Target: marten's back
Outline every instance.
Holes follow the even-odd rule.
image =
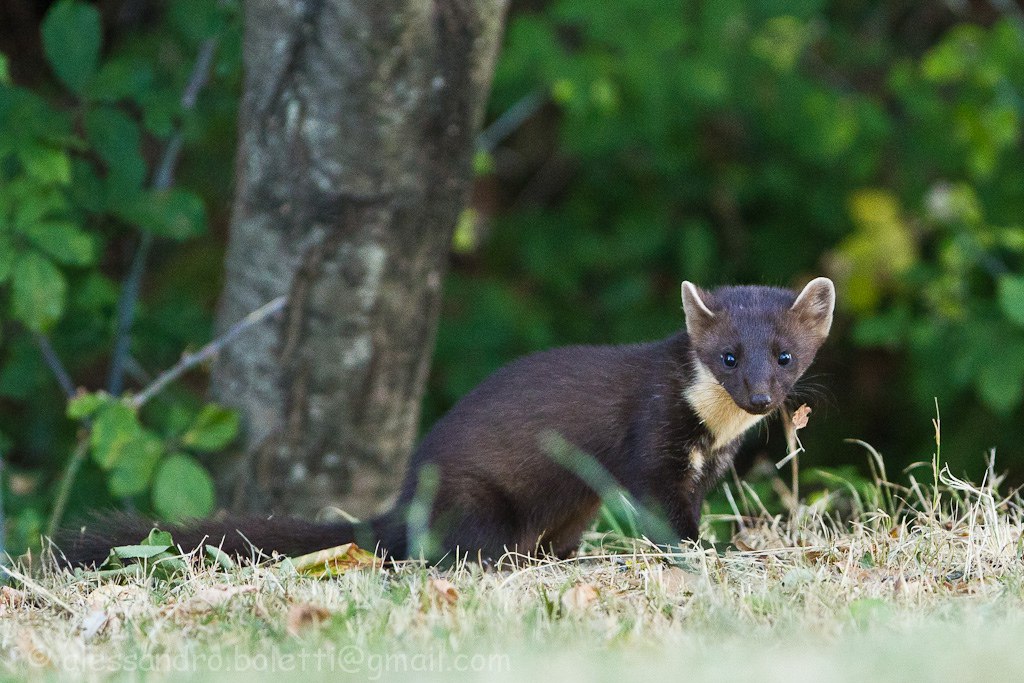
[[[558,348],[526,356],[498,370],[460,400],[430,431],[414,454],[404,493],[411,494],[415,489],[418,469],[428,462],[437,466],[444,475],[486,482],[514,494],[520,486],[535,492],[537,487],[557,486],[566,473],[554,464],[544,438],[553,431],[585,454],[598,457],[621,444],[630,416],[647,396],[663,387],[671,370],[673,339],[651,343],[622,346],[575,346]]]

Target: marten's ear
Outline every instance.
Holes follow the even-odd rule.
[[[799,320],[811,333],[821,337],[827,337],[832,323],[836,296],[834,283],[828,277],[817,277],[808,283],[797,297],[790,310],[797,314]]]
[[[692,337],[699,336],[712,322],[715,316],[702,299],[700,290],[692,283],[688,281],[683,281],[681,287],[681,294],[685,317],[687,333]]]

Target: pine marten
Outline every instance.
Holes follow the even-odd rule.
[[[681,284],[686,329],[657,342],[617,346],[575,346],[553,349],[520,358],[494,373],[466,395],[433,427],[413,454],[397,503],[389,512],[363,523],[316,523],[290,518],[233,518],[164,525],[184,552],[209,543],[241,557],[251,557],[254,549],[294,556],[356,540],[362,547],[377,548],[393,558],[422,557],[433,560],[464,554],[481,559],[496,559],[507,551],[572,555],[598,511],[602,498],[582,470],[593,465],[646,507],[661,513],[675,541],[697,538],[703,498],[729,467],[745,432],[782,406],[829,333],[836,299],[833,281],[819,276],[799,292],[763,286],[734,286],[705,291],[686,281]],[[102,563],[112,546],[139,542],[156,525],[141,518],[119,515],[75,529],[58,540],[68,564],[86,566]],[[551,443],[568,444],[572,449],[555,458]]]

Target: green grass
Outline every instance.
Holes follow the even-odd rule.
[[[197,566],[172,581],[138,577],[107,584],[91,576],[49,572],[19,584],[0,601],[0,660],[10,676],[55,680],[107,675],[208,679],[211,671],[224,679],[351,680],[616,681],[665,676],[725,680],[791,681],[948,679],[977,680],[1012,677],[1024,662],[1024,564],[1021,559],[1024,506],[1018,496],[1001,497],[993,472],[978,486],[929,469],[924,484],[911,471],[906,487],[889,483],[881,469],[872,486],[839,487],[786,515],[767,515],[749,487],[730,488],[737,513],[706,520],[717,528],[728,520],[736,530],[730,544],[712,547],[689,545],[667,554],[640,541],[612,534],[589,534],[579,557],[559,563],[509,559],[509,565],[485,572],[472,563],[443,571],[411,563],[396,569],[358,568],[326,581],[299,575],[281,564],[223,572]]]

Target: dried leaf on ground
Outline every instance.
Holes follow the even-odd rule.
[[[588,583],[579,583],[567,590],[561,597],[561,603],[564,608],[570,611],[584,611],[598,599],[598,593],[597,588]]]
[[[459,594],[456,588],[449,580],[442,578],[431,578],[428,583],[428,589],[433,600],[440,604],[446,604],[453,605],[459,600]]]
[[[140,586],[132,584],[123,585],[111,584],[102,584],[89,593],[85,601],[91,612],[104,612],[119,618],[123,617],[129,619],[140,618],[149,613],[153,604],[152,596],[150,592]]]
[[[180,608],[189,612],[202,612],[211,611],[227,604],[238,595],[255,592],[259,589],[255,586],[251,585],[237,586],[213,585],[203,587],[192,596],[181,604]]]
[[[381,563],[380,559],[372,553],[362,549],[352,542],[335,547],[290,559],[292,564],[297,573],[323,578],[327,578],[341,574],[349,570],[377,566]]]
[[[679,567],[668,567],[661,571],[658,579],[666,594],[691,593],[695,592],[699,586],[703,584],[705,580],[703,576],[687,571]]]
[[[18,607],[24,604],[26,597],[25,592],[8,586],[0,586],[0,608],[13,607]]]
[[[300,604],[292,604],[289,608],[286,620],[286,624],[287,632],[293,636],[298,636],[304,630],[311,627],[316,626],[330,618],[330,612],[325,608],[318,605],[307,603]]]

